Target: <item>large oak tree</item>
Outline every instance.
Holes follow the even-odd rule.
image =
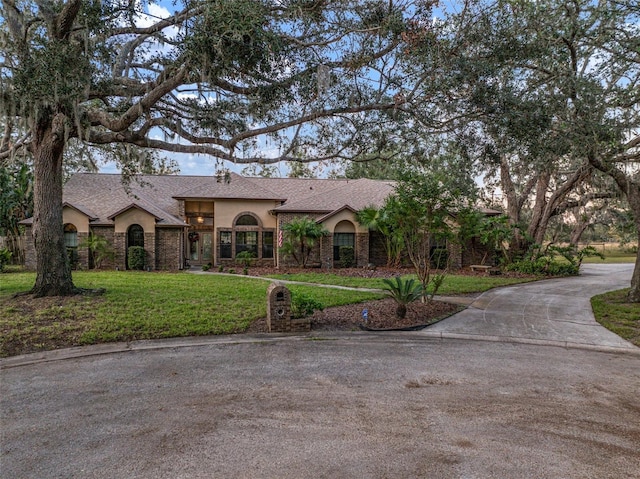
[[[62,213],[63,152],[72,139],[91,145],[125,144],[180,153],[201,154],[238,163],[349,157],[367,152],[366,125],[390,119],[378,112],[394,109],[397,80],[389,73],[405,24],[406,6],[392,1],[309,0],[192,0],[173,2],[175,12],[166,11],[155,4],[133,0],[3,0],[0,13],[0,110],[5,118],[6,132],[0,145],[0,162],[27,149],[33,157],[35,178],[33,235],[36,253],[37,277],[33,292],[37,295],[64,295],[76,292],[63,244]]]
[[[532,241],[542,242],[551,217],[575,205],[588,205],[589,200],[616,195],[614,191],[593,191],[576,197],[576,188],[593,179],[594,169],[610,176],[627,200],[640,236],[640,183],[638,175],[640,160],[640,119],[639,70],[640,8],[636,2],[613,0],[465,0],[457,3],[452,13],[434,27],[424,28],[425,32],[436,29],[436,34],[425,34],[409,39],[414,81],[410,100],[417,121],[423,121],[428,130],[433,125],[476,150],[487,174],[498,177],[507,202],[508,212],[514,224],[520,223],[522,207],[532,202],[528,227],[523,228]],[[640,301],[640,257],[639,253],[631,284],[630,301]]]

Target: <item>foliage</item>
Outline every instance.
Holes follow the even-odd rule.
[[[282,227],[284,234],[283,245],[281,249],[286,254],[291,256],[299,266],[306,267],[316,242],[322,237],[330,234],[324,227],[311,218],[305,216],[303,217],[297,217]]]
[[[430,163],[419,168],[410,168],[405,171],[396,186],[392,201],[390,205],[394,226],[402,236],[405,249],[423,289],[423,300],[426,300],[426,292],[431,281],[433,248],[456,241],[453,226],[453,217],[468,209],[468,205],[473,203],[475,196],[475,183],[470,179],[471,171],[465,168],[465,160],[453,151],[447,151],[441,155],[429,159]],[[459,175],[451,175],[450,170],[455,168],[459,171]]]
[[[514,252],[509,251],[508,246],[514,237],[514,230],[507,215],[489,216],[476,211],[468,211],[458,216],[459,228],[458,235],[462,243],[476,237],[487,249],[480,263],[484,265],[489,254],[498,256],[497,260],[504,264],[508,264],[511,260],[511,254]]]
[[[386,278],[382,280],[385,285],[384,289],[386,290],[388,295],[393,298],[397,305],[396,314],[398,318],[403,319],[406,315],[408,304],[422,297],[423,293],[423,286],[413,278],[405,279],[397,275],[393,280]]]
[[[350,246],[340,246],[339,249],[340,265],[344,268],[352,268],[355,264],[355,252],[354,247]]]
[[[105,260],[113,260],[115,256],[115,251],[108,241],[102,236],[91,233],[88,237],[81,242],[78,246],[88,248],[92,255],[95,268],[100,269]]]
[[[212,265],[210,264],[212,263],[207,263],[209,264],[203,264],[202,267],[202,271],[207,272],[205,271],[209,271]]]
[[[0,248],[0,271],[1,273],[4,269],[6,265],[8,265],[10,260],[12,256],[12,252],[7,248]]]
[[[449,251],[445,248],[439,247],[435,247],[431,249],[430,262],[433,267],[437,269],[446,270],[449,265]]]
[[[29,165],[25,163],[21,164],[16,163],[4,166],[0,162],[0,236],[5,236],[14,259],[19,263],[24,263],[24,253],[20,246],[19,239],[24,229],[18,223],[23,220],[32,216],[33,212],[33,176]]]
[[[596,257],[603,258],[603,255],[594,248],[590,246],[580,249],[574,246],[569,246],[563,247],[554,245],[550,245],[543,249],[540,246],[536,245],[525,258],[514,262],[504,267],[508,271],[516,271],[527,274],[554,276],[578,275],[581,264],[585,257]],[[559,260],[561,257],[564,261]]]
[[[146,254],[144,248],[140,246],[132,246],[128,248],[127,257],[127,265],[130,270],[143,270],[145,266],[145,258]]]
[[[355,0],[332,0],[311,4],[296,1],[272,4],[258,0],[177,1],[169,8],[154,2],[90,2],[75,0],[54,3],[29,0],[0,2],[0,111],[6,128],[0,147],[0,162],[26,152],[32,154],[36,184],[33,208],[47,210],[48,215],[35,215],[34,231],[43,230],[50,238],[34,235],[38,276],[33,290],[40,295],[63,295],[75,292],[71,275],[63,260],[61,184],[64,178],[62,157],[72,141],[98,148],[125,148],[143,148],[188,154],[204,154],[223,162],[272,164],[281,161],[295,161],[354,156],[379,149],[371,140],[368,125],[390,124],[397,105],[394,75],[370,75],[371,70],[384,70],[393,60],[413,9],[403,2],[372,0],[364,10]],[[126,171],[134,161],[119,165]]]
[[[312,296],[298,292],[292,293],[291,298],[292,303],[291,308],[292,318],[296,319],[305,317],[311,315],[316,310],[322,311],[324,307],[323,303],[317,300]]]
[[[255,256],[254,252],[245,250],[240,252],[236,254],[236,260],[242,264],[245,268],[247,268],[251,266],[255,257]]]
[[[396,204],[398,200],[392,196],[387,198],[382,208],[377,208],[372,205],[366,207],[356,212],[356,219],[360,225],[366,227],[370,230],[379,232],[384,238],[384,246],[387,259],[386,267],[395,267],[399,266],[403,247],[403,238],[401,233],[397,226],[393,216],[398,209]]]

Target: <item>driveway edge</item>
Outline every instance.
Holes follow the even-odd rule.
[[[192,337],[157,340],[143,340],[76,347],[21,355],[0,359],[0,370],[43,363],[118,353],[217,345],[229,345],[274,342],[279,341],[348,340],[369,340],[373,339],[386,341],[453,340],[495,342],[565,348],[598,352],[640,356],[640,349],[632,345],[628,348],[610,347],[564,341],[542,340],[512,337],[424,331],[418,332],[320,332],[301,334],[271,334],[267,333],[257,334]]]

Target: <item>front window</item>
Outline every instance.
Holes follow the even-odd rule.
[[[248,251],[252,253],[256,259],[258,256],[258,231],[236,231],[236,255],[243,251]]]
[[[258,226],[258,222],[256,218],[255,217],[251,215],[246,214],[241,216],[236,220],[236,226]]]
[[[78,244],[78,240],[77,231],[76,227],[72,224],[64,224],[64,243],[66,248],[77,248]]]
[[[221,231],[220,234],[220,258],[232,258],[232,235],[231,231]]]
[[[341,260],[340,251],[340,247],[348,247],[355,248],[355,233],[334,233],[333,246],[333,252],[334,260]]]
[[[263,231],[262,255],[263,258],[274,258],[274,231]]]
[[[75,268],[78,262],[78,239],[77,228],[72,224],[64,224],[64,242],[70,264],[71,264],[72,268]]]
[[[128,234],[128,247],[137,246],[144,247],[144,231],[142,227],[138,224],[134,224],[129,227]]]

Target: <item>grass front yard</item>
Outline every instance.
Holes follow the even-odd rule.
[[[75,286],[91,289],[105,288],[106,292],[99,296],[77,296],[65,298],[50,298],[12,297],[16,293],[29,290],[34,285],[35,277],[34,273],[12,273],[0,274],[0,357],[74,346],[108,342],[190,336],[227,334],[244,332],[253,321],[266,315],[266,291],[269,281],[236,276],[198,275],[183,273],[110,272],[74,272]],[[300,286],[290,287],[294,295],[298,292],[311,295],[327,307],[359,302],[382,297],[376,294]]]
[[[591,303],[596,320],[606,328],[623,338],[640,347],[640,304],[628,303],[625,302],[628,289],[624,289],[596,296],[591,299]]]

